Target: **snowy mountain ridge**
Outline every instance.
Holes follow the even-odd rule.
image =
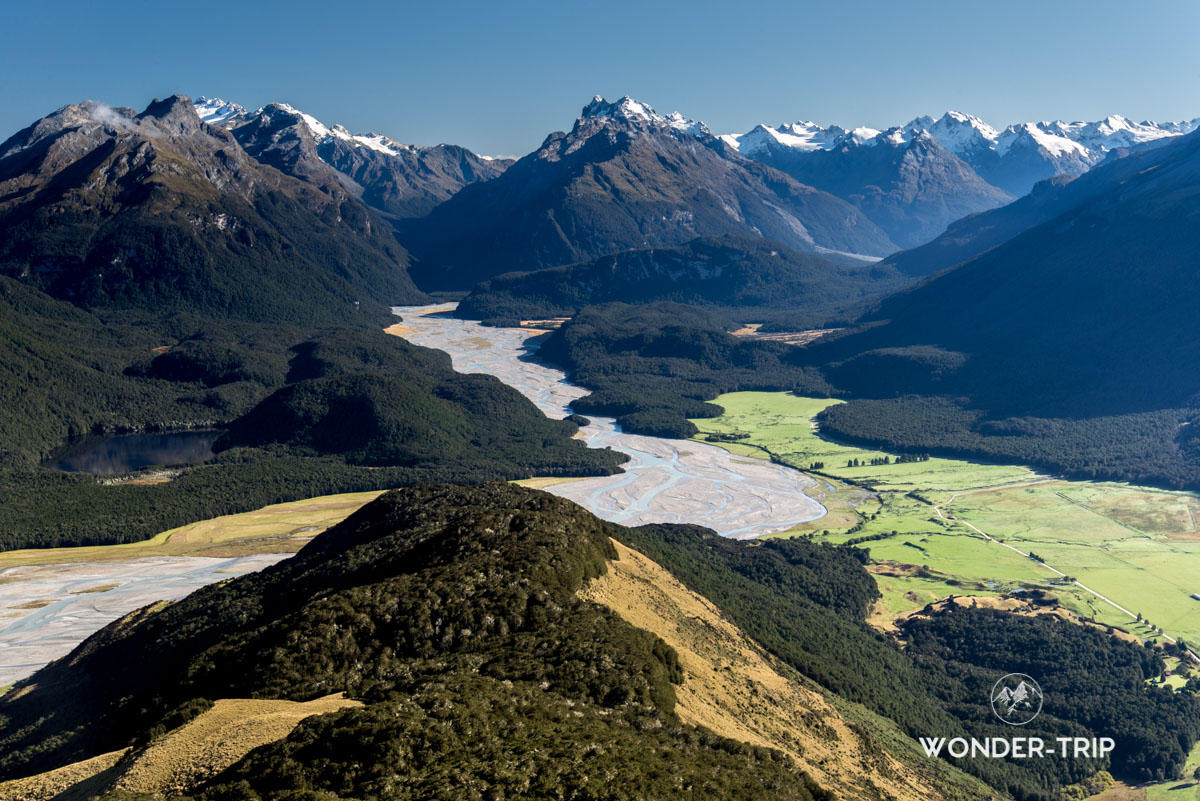
[[[596,95],[582,110],[580,121],[593,120],[613,119],[640,125],[667,127],[686,134],[704,137],[712,136],[711,132],[703,122],[686,118],[677,111],[664,115],[658,113],[649,105],[635,100],[627,95],[613,102],[606,101],[601,95]]]
[[[837,125],[826,127],[805,120],[773,127],[761,124],[742,135],[724,135],[720,137],[747,156],[768,143],[805,150],[832,150],[848,144],[875,144],[883,134],[888,134],[883,141],[906,142],[915,132],[926,131],[949,151],[960,157],[979,150],[991,150],[1002,156],[1020,139],[1028,139],[1055,155],[1074,153],[1085,155],[1092,163],[1100,161],[1108,151],[1121,147],[1131,147],[1168,137],[1189,133],[1200,127],[1200,119],[1162,123],[1152,121],[1134,122],[1120,115],[1112,115],[1096,122],[1041,121],[1011,124],[1001,131],[972,115],[951,110],[938,119],[928,116],[917,117],[905,125],[882,132],[865,127],[849,130]],[[901,137],[894,132],[898,129],[907,134]]]
[[[210,124],[229,126],[263,114],[284,113],[300,119],[307,128],[318,146],[329,139],[339,139],[351,145],[362,146],[389,155],[397,155],[414,150],[416,146],[402,143],[381,134],[374,133],[354,134],[341,125],[328,126],[316,118],[286,103],[272,103],[251,112],[239,105],[216,98],[201,96],[194,102],[197,112],[203,121]]]
[[[1017,197],[1029,192],[1037,181],[1059,174],[1080,175],[1106,159],[1113,150],[1146,147],[1167,139],[1187,134],[1200,127],[1200,119],[1163,123],[1149,121],[1137,123],[1117,114],[1095,122],[1046,121],[1017,123],[998,130],[975,116],[950,110],[941,117],[919,116],[905,125],[881,131],[861,127],[850,131],[836,125],[825,127],[805,121],[772,127],[760,124],[743,135],[725,135],[719,138],[748,158],[769,162],[789,153],[796,158],[884,145],[894,149],[905,148],[922,136],[929,136],[956,158],[961,159],[985,181]]]

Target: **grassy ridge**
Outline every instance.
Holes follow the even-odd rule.
[[[0,551],[0,570],[16,566],[51,565],[133,559],[157,556],[199,556],[222,557],[239,556],[255,553],[281,553],[297,551],[316,534],[335,524],[380,495],[381,490],[306,498],[302,500],[270,505],[249,512],[215,517],[163,531],[148,539],[126,544]]]

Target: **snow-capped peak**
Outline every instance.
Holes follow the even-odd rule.
[[[906,144],[919,135],[926,132],[922,131],[912,131],[902,127],[894,127],[884,132],[872,140],[873,142],[883,141],[894,146]]]
[[[997,138],[994,149],[1001,157],[1019,142],[1031,142],[1045,151],[1054,158],[1059,158],[1075,155],[1086,161],[1095,160],[1084,145],[1067,136],[1065,131],[1054,123],[1043,122],[1039,123],[1028,122],[1010,126]]]
[[[651,107],[641,103],[626,95],[614,102],[608,102],[600,95],[595,95],[590,103],[585,106],[580,117],[584,119],[615,118],[630,120],[652,121],[664,119]]]
[[[727,135],[720,137],[744,155],[751,156],[755,153],[772,146],[780,146],[803,151],[829,150],[851,133],[838,126],[823,127],[815,123],[803,120],[792,123],[786,123],[776,127],[759,124],[744,135]]]
[[[936,120],[928,116],[918,117],[905,126],[907,131],[926,131],[945,148],[956,155],[964,156],[973,151],[992,148],[1000,135],[998,131],[978,117],[952,110]]]
[[[696,136],[710,134],[709,130],[702,122],[686,118],[677,111],[667,115],[665,119],[668,125],[674,129]]]
[[[623,96],[615,102],[609,102],[597,94],[583,109],[581,115],[581,120],[602,119],[614,119],[646,125],[664,126],[691,135],[710,135],[708,128],[701,122],[686,118],[677,111],[665,116],[657,113],[652,107],[627,96]]]
[[[245,108],[235,103],[228,102],[218,98],[210,98],[201,96],[193,102],[197,112],[202,121],[212,124],[217,124],[234,118],[246,116],[247,112]]]
[[[416,146],[404,144],[383,135],[375,133],[355,134],[340,124],[329,126],[314,117],[286,103],[273,103],[256,110],[252,116],[282,114],[303,124],[318,145],[329,140],[340,140],[354,146],[360,146],[389,155],[398,155],[403,152],[412,150]],[[251,116],[241,106],[216,99],[209,100],[203,97],[196,101],[196,108],[202,119],[213,124]]]
[[[1077,122],[1067,123],[1060,121],[1039,124],[1044,131],[1067,138],[1079,143],[1087,149],[1104,153],[1115,148],[1129,147],[1187,131],[1178,130],[1175,124],[1162,126],[1147,122],[1135,123],[1120,115],[1111,115],[1098,122]]]
[[[338,136],[334,129],[340,127],[330,128],[313,116],[301,111],[286,103],[275,103],[256,112],[260,114],[267,109],[273,108],[299,120],[303,124],[318,143],[326,139],[337,136],[341,138],[350,139],[348,132]]]
[[[939,118],[919,116],[903,126],[880,131],[866,126],[847,130],[837,126],[823,127],[806,121],[777,127],[759,125],[743,135],[725,135],[720,138],[747,156],[775,147],[786,147],[801,151],[828,150],[854,145],[871,146],[882,143],[899,146],[927,134],[952,153],[970,162],[982,154],[990,152],[1002,157],[1020,142],[1029,145],[1056,160],[1065,159],[1089,165],[1099,163],[1111,149],[1133,146],[1165,137],[1186,134],[1200,127],[1200,119],[1176,123],[1133,122],[1121,115],[1111,115],[1097,122],[1031,122],[1012,125],[1000,131],[973,115],[950,109]]]
[[[850,142],[860,145],[868,145],[874,143],[876,139],[880,136],[882,132],[876,129],[865,126],[860,126],[849,131],[847,135],[841,139],[842,142]]]

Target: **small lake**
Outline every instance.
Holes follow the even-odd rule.
[[[76,441],[45,463],[48,467],[69,472],[84,472],[97,475],[123,474],[151,466],[188,464],[206,461],[214,456],[212,447],[223,432],[218,430],[198,430],[167,433],[145,433],[90,437]]]

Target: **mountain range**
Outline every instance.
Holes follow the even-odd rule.
[[[386,305],[424,298],[407,276],[408,254],[394,239],[389,226],[357,200],[332,168],[285,172],[253,157],[230,132],[203,123],[190,100],[179,95],[152,102],[142,113],[91,102],[66,106],[10,137],[0,148],[0,272],[84,307],[119,309],[154,308],[157,315],[173,310],[255,319],[347,321],[362,311],[386,312]]]
[[[847,253],[873,258],[927,244],[960,220],[1006,205],[1028,193],[1039,181],[1061,175],[1077,176],[1108,159],[1162,143],[1195,129],[1200,121],[1136,123],[1115,114],[1097,122],[1029,122],[997,130],[973,115],[951,111],[938,118],[925,116],[889,129],[825,127],[804,121],[777,126],[758,125],[746,134],[715,136],[706,125],[676,112],[664,115],[628,95],[610,103],[599,96],[587,104],[569,133],[552,134],[537,151],[517,161],[484,158],[456,145],[415,146],[375,133],[356,134],[280,102],[252,111],[220,99],[201,98],[195,103],[201,119],[229,130],[252,156],[300,178],[334,170],[340,182],[366,205],[397,224],[400,240],[421,257],[417,277],[426,287],[462,289],[501,272],[570,264],[626,250],[678,246],[701,235],[767,236],[800,252]],[[907,260],[903,271],[920,276],[920,258]],[[514,174],[492,183],[516,164]]]
[[[1176,123],[1133,122],[1115,115],[1098,122],[1048,122],[1012,124],[1000,132],[973,116],[951,110],[938,119],[926,116],[884,131],[861,127],[851,130],[803,121],[774,127],[760,125],[745,134],[721,138],[746,156],[780,169],[800,181],[832,193],[856,205],[903,249],[918,246],[941,234],[949,224],[971,214],[995,208],[1028,193],[1038,181],[1058,175],[1079,175],[1113,155],[1148,146],[1195,130],[1200,119]]]
[[[486,158],[456,145],[419,146],[402,143],[381,134],[352,134],[342,125],[327,126],[314,117],[283,103],[272,103],[253,112],[219,99],[200,97],[195,105],[202,120],[227,129],[256,157],[274,159],[280,167],[311,168],[318,159],[333,168],[364,203],[388,217],[420,217],[467,185],[495,177],[512,164],[511,160]]]
[[[1032,195],[1008,207],[961,221],[941,240],[922,248],[965,261],[882,301],[856,331],[811,346],[811,355],[825,361],[830,380],[843,389],[878,399],[871,403],[856,401],[828,416],[832,431],[913,446],[919,440],[1031,461],[1087,475],[1127,476],[1176,486],[1200,484],[1200,453],[1190,425],[1200,393],[1200,351],[1192,334],[1192,311],[1200,300],[1196,255],[1200,250],[1200,132],[1108,162],[1071,181],[1046,182]],[[934,407],[883,400],[912,393],[960,398],[950,407]]]
[[[660,115],[648,106],[626,97],[611,103],[597,97],[585,107],[570,131],[551,134],[537,151],[522,158],[494,180],[470,185],[419,221],[400,226],[401,239],[422,261],[418,278],[426,287],[467,289],[479,281],[504,272],[573,263],[629,249],[680,245],[696,237],[728,234],[766,236],[801,252],[862,254],[878,258],[897,249],[885,233],[850,203],[794,180],[778,170],[743,157],[701,124],[677,115]]]
[[[1037,181],[1059,174],[1081,174],[1105,159],[1111,151],[1145,146],[1159,140],[1186,134],[1200,127],[1200,118],[1175,122],[1135,122],[1116,114],[1094,122],[1049,121],[1016,123],[999,131],[976,116],[951,110],[939,118],[924,116],[882,131],[865,127],[848,130],[838,126],[824,127],[804,120],[775,127],[759,125],[743,135],[728,135],[721,137],[750,158],[782,148],[798,153],[830,152],[849,147],[872,147],[906,142],[925,133],[994,186],[1014,196],[1025,195]]]

